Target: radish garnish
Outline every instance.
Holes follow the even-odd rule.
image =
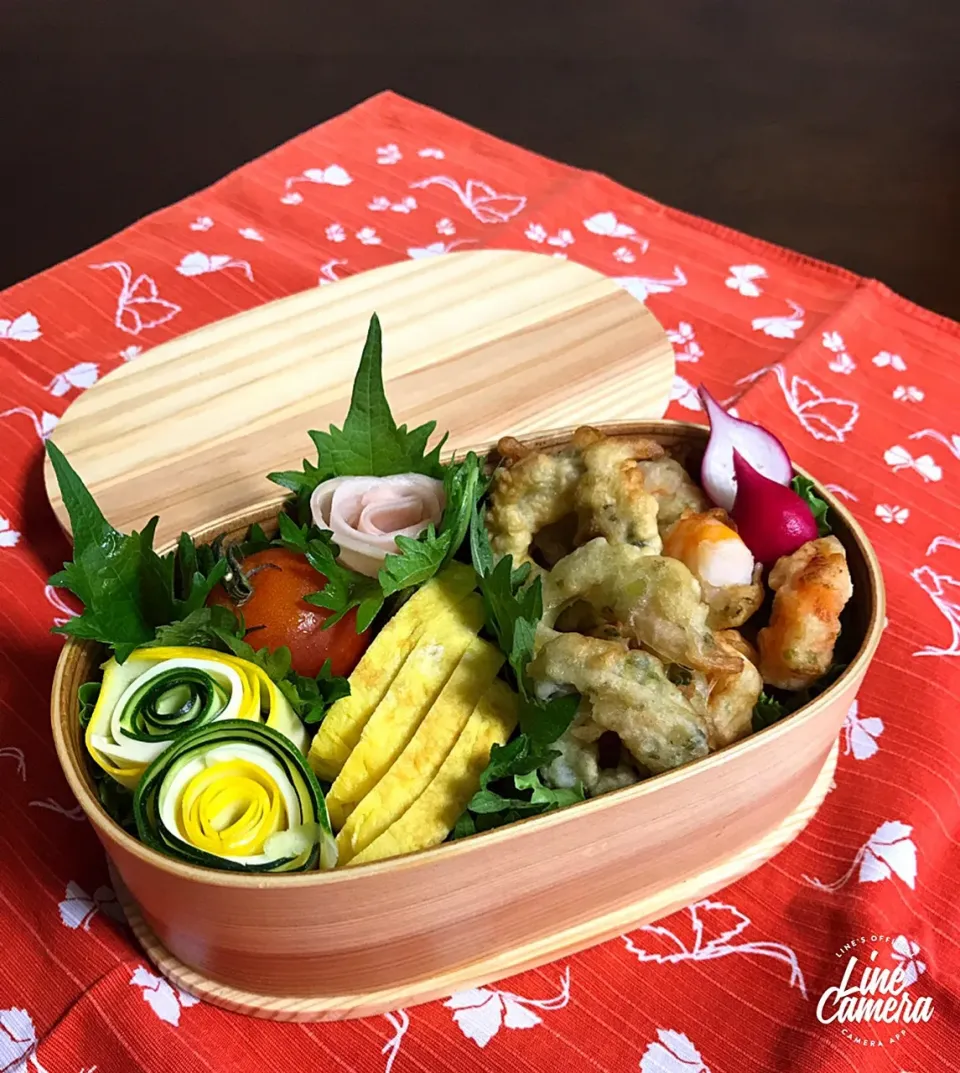
[[[698,390],[710,420],[711,432],[701,467],[701,481],[707,494],[716,505],[730,512],[736,498],[737,486],[733,460],[734,448],[762,476],[781,485],[788,485],[793,475],[791,462],[784,446],[772,433],[756,424],[736,418],[726,412],[702,384]]]
[[[732,450],[733,462],[738,489],[731,516],[736,524],[739,536],[757,559],[766,567],[781,557],[795,552],[804,544],[818,537],[818,526],[810,507],[792,488],[767,478],[750,465],[737,450]]]

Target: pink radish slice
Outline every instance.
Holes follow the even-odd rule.
[[[797,551],[803,544],[818,537],[817,523],[807,503],[790,487],[769,479],[760,473],[735,449],[732,454],[738,489],[731,515],[737,526],[738,534],[757,560],[765,566],[771,565],[779,558]]]
[[[784,446],[773,434],[759,425],[734,417],[727,413],[702,384],[698,390],[710,420],[711,431],[701,468],[701,480],[706,493],[716,505],[730,512],[736,499],[737,486],[733,460],[734,448],[761,475],[781,485],[789,485],[793,475],[791,462]]]

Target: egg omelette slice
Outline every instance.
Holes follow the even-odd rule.
[[[476,586],[476,574],[471,566],[452,562],[414,594],[387,623],[372,642],[350,676],[350,695],[334,703],[327,713],[310,747],[308,759],[317,776],[328,781],[336,779],[352,750],[357,744],[370,717],[387,692],[426,626],[442,612],[451,608],[464,599]]]
[[[428,786],[455,745],[464,727],[481,698],[491,686],[505,658],[497,647],[476,636],[472,641],[411,739],[387,772],[363,798],[350,815],[337,837],[340,863],[345,863],[371,843],[405,812]]]
[[[506,744],[517,723],[519,698],[503,680],[496,679],[474,709],[454,747],[427,788],[407,810],[378,837],[348,861],[348,866],[379,860],[426,849],[441,843],[453,828],[473,795],[479,788],[481,775],[488,763],[492,746]]]
[[[470,593],[461,602],[443,610],[428,623],[385,694],[367,721],[357,743],[343,765],[327,796],[327,804],[331,822],[335,830],[341,829],[354,808],[384,775],[411,739],[479,630],[485,619],[483,601],[479,593]]]

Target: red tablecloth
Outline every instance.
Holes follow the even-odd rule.
[[[119,1073],[135,1070],[350,1070],[367,1071],[638,1070],[647,1073],[871,1070],[916,1073],[960,1069],[960,991],[957,892],[960,887],[960,730],[956,702],[960,687],[960,425],[956,381],[960,326],[905,302],[883,286],[667,208],[602,178],[551,162],[386,93],[305,134],[178,205],[162,210],[94,249],[0,294],[0,1048],[0,1070]],[[49,688],[61,641],[47,631],[71,611],[45,580],[68,552],[43,495],[40,442],[72,399],[111,368],[166,339],[251,306],[388,262],[480,245],[546,251],[601,269],[646,302],[669,330],[679,357],[670,416],[699,419],[696,381],[777,430],[795,459],[830,483],[863,523],[881,558],[889,592],[889,626],[859,700],[847,714],[835,787],[810,827],[773,862],[714,898],[576,957],[502,983],[385,1017],[326,1025],[276,1025],[229,1015],[178,992],[154,973],[120,922],[99,846],[64,784],[51,742],[47,713]],[[935,1011],[929,1023],[865,1028],[817,1021],[819,996],[841,982],[843,945],[864,935],[879,967],[905,967],[912,997],[931,996]]]

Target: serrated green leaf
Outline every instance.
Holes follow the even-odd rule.
[[[341,430],[332,425],[327,432],[315,430],[308,433],[318,450],[317,464],[304,460],[303,471],[283,471],[270,474],[269,479],[297,494],[301,506],[313,490],[326,479],[337,476],[387,476],[412,472],[439,478],[443,477],[440,455],[446,437],[427,453],[427,444],[436,427],[436,422],[429,422],[410,431],[405,425],[397,427],[385,394],[382,372],[382,335],[379,319],[373,314],[353,386],[350,406]]]
[[[243,624],[228,608],[218,605],[199,608],[189,613],[184,619],[157,628],[154,640],[148,644],[152,647],[202,647],[229,650],[222,640],[223,635],[227,634],[239,638],[243,636]]]

